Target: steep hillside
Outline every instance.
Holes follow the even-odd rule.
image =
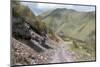
[[[25,64],[23,65],[29,64],[33,64],[36,62],[31,62],[32,60],[34,61],[34,57],[32,58],[28,56],[40,55],[41,52],[47,51],[48,49],[52,49],[54,46],[53,42],[52,44],[48,43],[50,42],[48,39],[47,33],[47,29],[45,23],[41,22],[39,19],[39,17],[38,19],[32,11],[31,13],[31,11],[28,7],[21,4],[20,3],[19,1],[12,1],[12,45],[11,43],[12,47],[11,52],[12,58],[11,56],[12,62],[11,61],[12,65],[18,65],[23,64],[21,65]],[[39,63],[43,63],[42,61],[44,61],[44,60],[41,61],[42,60],[39,60],[40,59],[42,58],[40,57],[39,56],[38,62],[37,60],[37,64]],[[28,53],[28,54],[25,53],[29,52]],[[37,54],[38,52],[39,54]]]
[[[66,36],[72,37],[80,40],[87,41],[88,37],[89,39],[90,33],[91,35],[93,31],[94,32],[93,37],[95,34],[95,12],[80,12],[70,9],[60,8],[58,8],[50,12],[45,14],[44,12],[41,16],[42,17],[42,21],[44,21],[48,26],[52,27],[52,29],[55,33],[59,34],[62,33]]]
[[[38,34],[43,35],[42,33],[46,33],[46,26],[45,23],[41,22],[42,21],[35,16],[35,14],[27,6],[23,5],[18,2],[18,3],[15,1],[12,2],[12,18],[13,18],[13,23],[12,24],[14,24],[14,25],[12,25],[14,28],[11,29],[14,29],[15,32],[15,28],[18,28],[16,26],[14,26],[16,24],[20,23],[20,24],[24,24],[25,23],[29,24],[31,26],[31,28],[35,30],[35,32],[37,32]],[[16,25],[19,26],[19,25]],[[43,32],[41,33],[41,32]]]

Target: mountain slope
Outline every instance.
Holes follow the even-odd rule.
[[[47,14],[49,15],[45,15],[45,12],[43,16],[40,17],[42,17],[42,21],[44,21],[48,26],[52,27],[52,30],[56,33],[58,34],[62,32],[65,36],[71,36],[71,37],[85,41],[87,40],[89,35],[94,31],[95,33],[95,12],[79,12],[71,9],[59,8],[57,9],[56,9],[52,11],[50,11],[52,12]]]

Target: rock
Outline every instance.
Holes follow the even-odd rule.
[[[18,63],[15,64],[18,65],[22,65],[24,64]]]
[[[31,61],[31,64],[37,64],[34,59]]]
[[[41,59],[43,59],[43,56],[40,56]]]

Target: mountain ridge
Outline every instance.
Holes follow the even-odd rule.
[[[80,12],[70,9],[72,10],[63,8],[61,9],[56,9],[52,11],[52,12],[45,16],[43,14],[44,18],[43,16],[42,21],[46,22],[46,24],[51,26],[55,33],[55,29],[57,32],[57,29],[63,25],[65,25],[61,28],[66,30],[63,31],[65,31],[70,32],[71,35],[73,32],[71,34],[71,31],[72,30],[78,30],[77,27],[78,26],[81,28],[79,30],[83,31],[82,30],[84,26],[84,30],[87,25],[90,27],[93,27],[95,31],[95,12],[94,11],[88,12]],[[73,29],[70,29],[69,28],[71,27]],[[69,29],[68,31],[67,29],[68,29]],[[64,27],[66,28],[63,28]],[[65,33],[66,35],[66,32]],[[77,32],[76,33],[77,35]]]

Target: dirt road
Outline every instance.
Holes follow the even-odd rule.
[[[60,43],[59,44],[59,45],[57,49],[55,49],[55,53],[53,57],[52,55],[52,59],[54,59],[49,63],[54,63],[67,62],[73,62],[74,60],[74,56],[73,58],[72,51],[71,53],[68,49],[70,48],[68,47],[66,42],[62,42]]]

